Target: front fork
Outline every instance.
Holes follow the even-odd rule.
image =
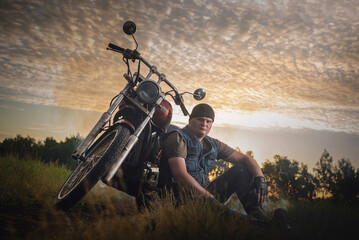
[[[72,155],[72,158],[76,160],[79,159],[83,161],[85,160],[84,155],[84,154],[89,148],[92,143],[97,136],[103,129],[107,122],[111,119],[112,115],[124,98],[124,97],[127,92],[131,87],[131,84],[127,84],[123,90],[121,92],[114,102],[110,107],[107,112],[104,112],[101,117],[93,128],[90,132],[81,143]]]
[[[130,152],[135,144],[136,144],[140,135],[148,123],[152,118],[155,112],[156,108],[160,105],[164,98],[164,97],[160,96],[153,108],[151,110],[147,115],[147,116],[141,124],[129,138],[127,143],[120,155],[111,167],[108,172],[106,176],[102,179],[105,183],[110,185],[110,182],[113,177],[116,173],[119,168]]]

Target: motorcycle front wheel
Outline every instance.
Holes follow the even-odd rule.
[[[55,206],[63,210],[66,210],[76,203],[89,192],[94,185],[104,176],[122,151],[125,146],[130,135],[130,131],[126,126],[120,125],[115,125],[108,130],[97,140],[95,142],[85,154],[85,160],[80,163],[68,178],[60,190],[55,200]]]

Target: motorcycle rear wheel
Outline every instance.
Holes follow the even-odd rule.
[[[54,202],[56,207],[63,210],[66,210],[72,206],[88,193],[91,189],[107,172],[124,148],[130,135],[130,130],[126,127],[122,125],[114,125],[97,140],[90,148],[85,155],[85,160],[80,163],[68,178],[60,190]]]

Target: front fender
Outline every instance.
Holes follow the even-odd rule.
[[[132,123],[132,122],[126,119],[121,119],[116,122],[116,123],[120,124],[124,124],[128,126],[132,131],[131,133],[135,132],[135,127]]]
[[[138,112],[136,108],[134,106],[126,105],[118,110],[113,119],[113,122],[116,123],[123,123],[129,126],[133,131],[142,123],[143,119],[144,119],[142,114]]]

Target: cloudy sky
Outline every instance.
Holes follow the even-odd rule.
[[[107,109],[109,102],[126,84],[122,76],[126,69],[119,55],[105,50],[109,41],[126,48],[134,48],[133,40],[121,31],[124,21],[131,20],[137,23],[136,36],[141,54],[159,69],[181,91],[192,91],[201,86],[208,92],[205,101],[216,109],[216,118],[213,136],[227,142],[234,147],[239,146],[243,151],[253,150],[256,158],[261,162],[277,153],[313,166],[325,148],[337,159],[346,157],[359,168],[359,79],[359,2],[352,0],[186,0],[179,1],[153,0],[144,1],[136,0],[85,0],[81,1],[57,0],[26,0],[22,1],[2,0],[0,6],[0,139],[21,134],[43,139],[47,136],[53,136],[59,140],[76,133],[86,134],[103,111]],[[183,123],[187,121],[175,107],[174,123]],[[188,109],[197,103],[188,95],[185,99]]]

